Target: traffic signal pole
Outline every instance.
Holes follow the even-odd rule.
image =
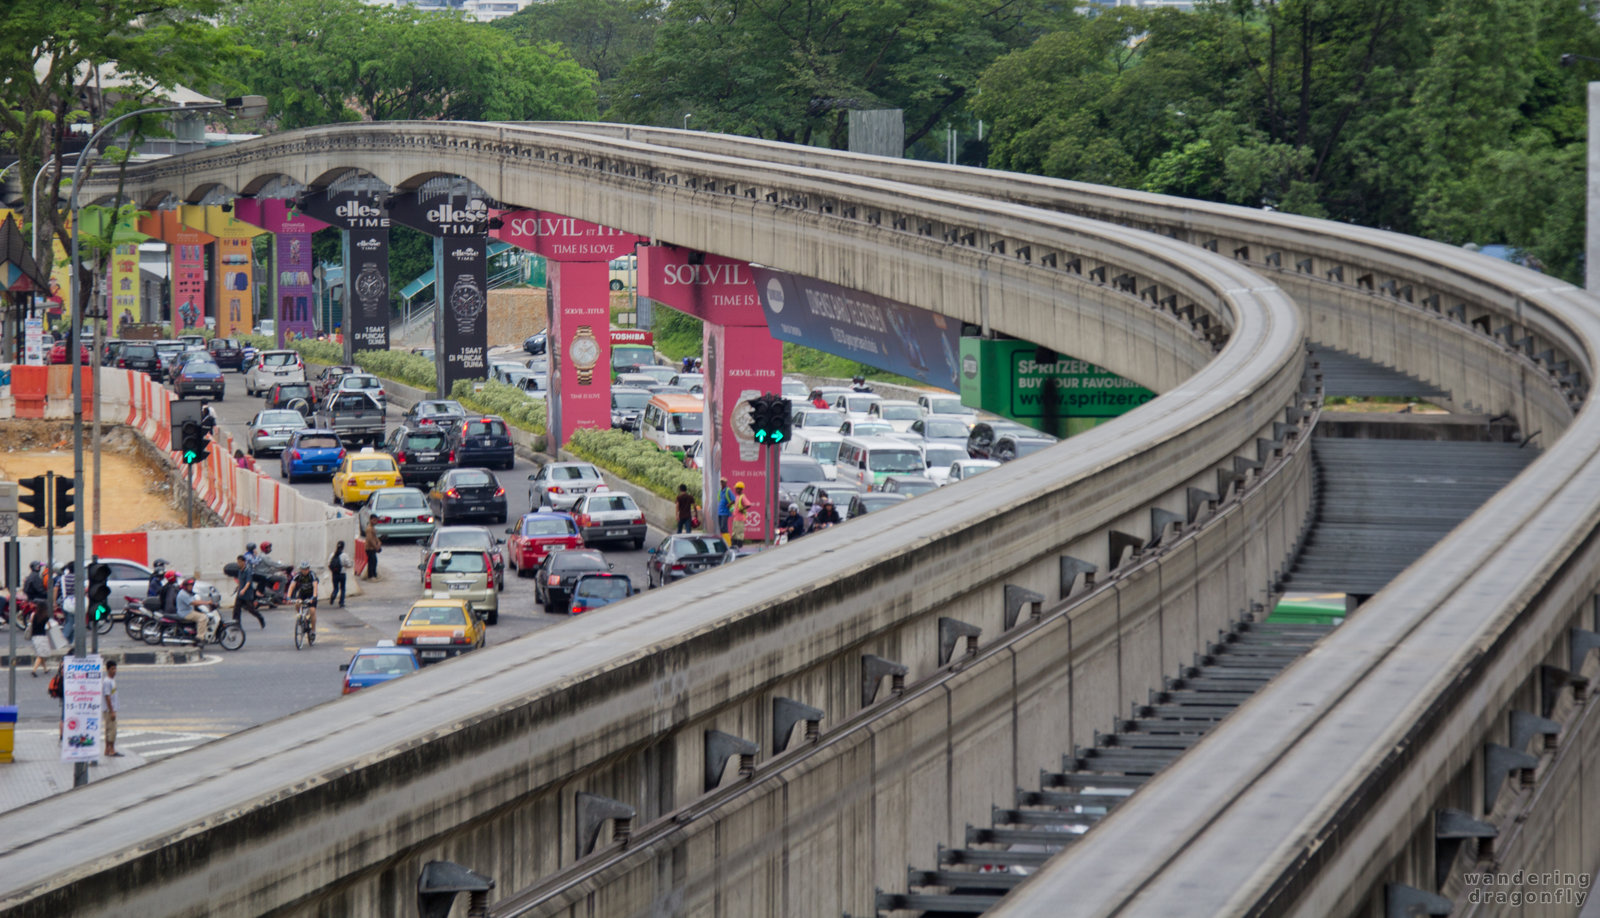
[[[187,512],[187,528],[194,529],[194,487],[193,483],[194,475],[194,464],[189,464],[186,466],[187,474],[188,505]]]

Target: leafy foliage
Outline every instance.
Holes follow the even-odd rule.
[[[515,387],[492,381],[483,383],[481,388],[474,392],[475,381],[462,380],[455,383],[451,392],[451,397],[470,409],[481,413],[499,416],[507,422],[535,434],[543,434],[546,430],[546,407],[542,400],[531,398]]]
[[[435,361],[414,353],[390,350],[386,351],[360,351],[355,354],[355,363],[364,370],[377,376],[393,380],[418,388],[430,391],[435,390],[437,382]]]
[[[308,362],[330,365],[335,365],[343,363],[344,356],[343,345],[332,341],[322,341],[311,339],[300,339],[288,342],[288,347],[298,352]]]
[[[701,494],[701,477],[698,471],[685,469],[681,462],[649,441],[636,438],[632,434],[616,429],[586,429],[575,430],[565,446],[570,452],[666,499],[673,499],[680,484],[686,485],[698,502]]]

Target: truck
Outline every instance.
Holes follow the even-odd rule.
[[[336,391],[324,400],[315,413],[312,423],[317,428],[336,430],[344,444],[354,447],[364,443],[376,445],[382,442],[385,436],[385,409],[373,396],[364,391]]]
[[[653,331],[612,327],[610,331],[611,359],[613,377],[620,372],[625,372],[633,366],[642,365],[648,366],[657,363],[653,343]]]

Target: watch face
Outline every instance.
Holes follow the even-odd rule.
[[[483,294],[476,283],[476,279],[467,275],[457,276],[455,284],[450,294],[451,309],[458,319],[463,321],[466,326],[463,330],[470,331],[475,327],[477,317],[483,313],[485,304]]]
[[[376,265],[368,262],[356,278],[355,287],[357,295],[365,305],[369,307],[375,305],[387,292],[387,282],[377,270]]]
[[[578,337],[571,343],[570,353],[574,362],[578,367],[587,368],[594,366],[599,360],[599,348],[597,342],[591,337]]]

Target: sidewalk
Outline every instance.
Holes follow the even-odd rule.
[[[57,730],[18,728],[15,737],[14,762],[0,764],[0,812],[15,809],[73,788],[74,764],[60,761],[60,746]],[[125,751],[120,757],[103,759],[89,768],[90,783],[145,765],[145,759],[135,752]]]

